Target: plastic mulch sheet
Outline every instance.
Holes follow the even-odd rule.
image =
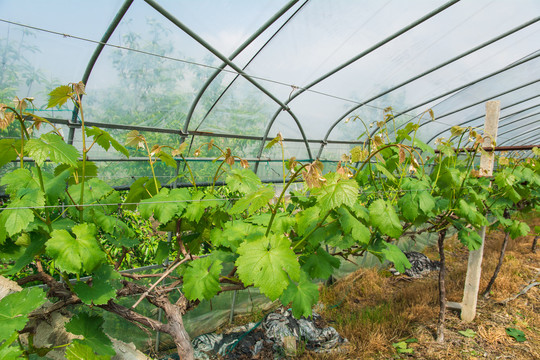
[[[325,352],[335,350],[347,340],[340,336],[333,327],[324,326],[321,317],[314,312],[311,318],[295,319],[290,310],[281,308],[275,312],[268,314],[264,319],[257,323],[253,323],[233,328],[221,334],[212,333],[199,336],[192,341],[197,359],[212,359],[219,355],[227,359],[244,359],[271,358],[277,355],[284,355],[293,352],[302,351],[303,349],[318,352]]]

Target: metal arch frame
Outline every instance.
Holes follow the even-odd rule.
[[[301,0],[292,0],[287,4],[266,22],[242,44],[229,56],[229,60],[233,60],[247,47],[291,8]],[[227,65],[226,63],[222,63],[218,69],[211,75],[203,85],[196,96],[191,105],[187,115],[183,131],[187,133],[195,109],[207,89],[213,81],[222,71]],[[235,77],[227,87],[216,100],[201,122],[202,123],[223,95],[240,75],[236,75]],[[303,4],[287,19],[284,23],[270,38],[271,39],[279,32],[284,25],[288,23],[309,0],[305,0]],[[257,52],[253,58],[249,60],[242,70],[246,69],[247,65],[249,65],[255,56],[267,45],[268,40]]]
[[[498,136],[500,135],[502,136],[518,130],[531,125],[531,123],[527,123],[527,124],[512,128],[506,131],[502,132],[499,133]],[[540,127],[536,127],[530,130],[532,130],[532,131],[540,129]]]
[[[439,120],[443,118],[454,114],[461,111],[465,110],[474,106],[479,105],[493,99],[510,93],[521,89],[536,83],[540,81],[540,79],[538,79],[525,84],[524,84],[512,89],[504,91],[504,92],[496,94],[484,99],[469,105],[463,107],[458,109],[453,110],[447,113],[440,116],[437,116],[437,120]]]
[[[190,29],[153,0],[145,0],[146,3],[152,7],[179,28],[218,58],[225,63],[240,75],[269,97],[280,106],[281,110],[287,111],[298,126],[308,153],[308,157],[312,158],[310,147],[306,136],[304,130],[295,114],[294,114],[290,108],[278,99],[270,92],[251,77],[235,64]]]
[[[499,122],[502,120],[526,111],[536,108],[540,106],[540,104],[535,105],[510,114],[500,117]],[[467,124],[477,120],[479,120],[485,117],[485,115],[483,115],[455,124],[459,126]],[[449,129],[445,129],[445,130],[439,132],[430,138],[427,142],[428,144],[442,134],[448,131],[449,131]],[[515,103],[502,108],[499,110],[504,110],[514,106],[523,102],[524,101],[520,101],[520,102]],[[498,127],[501,128],[509,125],[511,123],[507,123],[500,126]],[[538,97],[540,96],[540,94],[535,96],[532,98]],[[521,118],[517,121],[522,120]],[[512,123],[515,122],[514,120]],[[524,119],[528,117],[523,118]],[[531,99],[526,99],[529,100]]]
[[[93,68],[106,44],[110,38],[124,16],[132,4],[134,0],[125,0],[121,7],[110,24],[93,53],[88,63],[82,78],[82,82],[86,85],[89,78],[91,74]],[[77,119],[79,111],[78,107],[74,107],[72,114],[71,123],[77,123]],[[74,140],[74,136],[75,128],[70,127],[68,138],[68,143],[72,145]],[[82,94],[81,97],[82,100]]]
[[[297,97],[322,81],[377,49],[382,46],[400,36],[415,27],[460,1],[461,0],[451,0],[412,23],[372,46],[339,66],[303,87],[297,92],[291,95],[285,103],[287,105]],[[263,136],[263,141],[261,144],[257,157],[261,156],[266,142],[268,138],[268,135],[280,112],[278,109],[273,115],[267,127]],[[257,165],[254,170],[256,174],[258,170],[258,166]]]
[[[457,92],[471,86],[481,82],[487,79],[524,64],[537,58],[540,57],[540,51],[537,50],[532,53],[537,55],[529,55],[503,68],[465,84],[446,92],[414,106],[407,109],[394,116],[396,118],[409,112],[415,109],[447,96],[452,94],[457,95]],[[420,123],[420,127],[425,125],[429,122],[425,122],[421,124]],[[417,115],[412,117],[414,118],[420,116]],[[403,125],[399,127],[400,129]]]
[[[530,114],[526,116],[520,118],[512,121],[513,122],[508,122],[499,126],[498,128],[500,129],[505,127],[508,126],[512,125],[518,122],[525,120],[534,116],[540,115],[540,112],[535,112],[537,113]]]
[[[327,132],[324,139],[327,140],[333,130],[347,115],[373,101],[417,80],[434,72],[452,63],[463,58],[492,44],[525,28],[539,21],[540,21],[540,17],[536,17],[496,37],[468,50],[432,68],[410,78],[370,98],[355,106],[333,123]],[[318,158],[321,154],[324,146],[321,146],[318,153]],[[372,137],[377,130],[373,130],[370,134]]]
[[[513,140],[521,137],[527,134],[523,133],[510,138],[509,138],[500,143],[502,144],[507,143]],[[532,140],[540,139],[540,135],[539,134],[535,134],[520,140],[522,141],[527,140],[527,141]]]

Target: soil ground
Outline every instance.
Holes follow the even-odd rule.
[[[324,319],[350,342],[339,351],[329,354],[303,353],[297,358],[304,359],[396,359],[402,358],[421,359],[540,359],[540,286],[536,286],[513,300],[504,302],[517,294],[533,280],[540,281],[540,248],[533,254],[531,247],[534,235],[509,240],[503,265],[488,298],[479,297],[476,319],[469,323],[461,322],[458,312],[446,311],[445,344],[440,344],[435,341],[438,315],[438,272],[433,272],[425,278],[412,280],[401,277],[393,277],[387,270],[363,269],[350,275],[331,286],[322,289],[320,312]],[[467,266],[468,250],[453,236],[445,241],[447,265],[447,301],[461,302]],[[504,235],[502,231],[490,231],[486,238],[480,292],[484,290],[497,264]],[[507,334],[507,328],[522,330],[527,340],[518,342]],[[535,225],[540,225],[540,217],[536,215],[525,220],[533,230]],[[423,252],[432,259],[438,259],[438,250],[434,247]],[[459,332],[470,333],[470,338]],[[398,352],[399,345],[403,349]]]

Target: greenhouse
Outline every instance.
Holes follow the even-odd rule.
[[[440,358],[489,357],[540,358],[540,292],[540,258],[535,248],[540,229],[538,213],[540,186],[540,3],[536,0],[289,0],[173,1],[169,0],[23,1],[0,0],[0,326],[0,358],[103,359],[268,359],[294,357],[303,359]]]

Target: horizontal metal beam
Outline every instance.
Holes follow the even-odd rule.
[[[140,126],[119,124],[112,124],[86,121],[85,126],[95,126],[99,128],[124,130],[128,131],[133,130],[171,134],[189,136],[202,136],[223,138],[242,139],[247,140],[262,141],[263,137],[259,136],[255,136],[232,134],[215,133],[200,131],[189,131],[185,134],[182,130]],[[68,120],[64,119],[44,117],[44,118],[54,124],[64,125],[68,127],[81,128],[81,123],[72,123]],[[363,144],[365,141],[329,140],[328,143],[335,144],[343,144],[354,145]],[[284,138],[283,142],[291,142],[304,143],[305,139],[293,138]],[[310,143],[316,143],[320,144],[325,141],[321,139],[306,139]],[[28,116],[26,120],[30,120],[30,116]],[[271,139],[266,139],[266,141],[271,141]]]
[[[149,161],[148,157],[141,157],[119,158],[95,157],[87,157],[87,161],[98,162],[147,162]],[[280,163],[284,160],[280,158],[271,159],[273,158],[241,158],[249,162],[255,162],[262,163],[273,162]],[[188,162],[215,162],[217,158],[203,157],[189,157],[185,159]],[[340,161],[339,159],[333,160],[325,159],[327,160],[318,160],[322,162],[336,163]],[[31,163],[36,161],[32,158],[28,157],[24,157],[24,162]],[[172,158],[178,163],[183,162],[183,158],[177,157]],[[296,159],[296,161],[301,162],[309,162],[313,160],[309,159]],[[20,160],[12,160],[11,163],[18,163]],[[163,161],[159,158],[156,158],[155,161],[159,162]],[[47,159],[43,162],[51,162],[50,159]],[[78,161],[82,161],[81,157]]]

